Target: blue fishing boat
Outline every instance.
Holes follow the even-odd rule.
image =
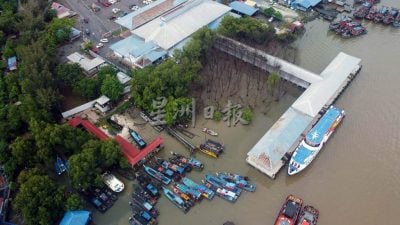
[[[185,169],[182,167],[175,164],[173,164],[165,160],[162,160],[162,164],[161,162],[162,167],[166,168],[164,169],[169,169],[181,175],[183,175],[185,173]]]
[[[157,180],[162,182],[163,184],[168,185],[171,181],[171,179],[170,179],[161,173],[157,171],[150,167],[144,165],[144,169],[146,173],[147,173],[151,176]]]
[[[139,134],[135,131],[130,129],[129,132],[132,138],[139,147],[140,149],[144,149],[142,148],[146,147],[147,144],[146,143]]]
[[[236,202],[239,196],[234,192],[221,187],[219,187],[210,183],[206,181],[202,180],[205,186],[215,191],[216,195],[230,202]]]
[[[242,191],[240,188],[236,187],[236,184],[231,182],[228,182],[210,174],[206,174],[205,176],[205,180],[209,183],[210,183],[215,186],[219,188],[224,188],[235,193],[235,194],[239,196],[240,195]]]
[[[249,182],[247,178],[240,175],[235,174],[226,172],[220,172],[216,174],[219,178],[228,182],[231,182],[236,184],[236,186],[250,192],[254,192],[256,189],[256,185]]]
[[[173,155],[173,158],[170,158],[175,161],[176,160],[182,162],[180,163],[184,163],[188,164],[194,168],[199,169],[197,170],[202,170],[204,167],[203,163],[199,160],[192,157],[188,158],[184,156],[174,152],[171,152],[171,155]]]
[[[330,107],[325,113],[319,120],[315,126],[307,133],[305,138],[301,142],[294,152],[289,163],[288,174],[291,175],[295,174],[305,169],[313,160],[336,129],[341,122],[345,116],[345,111],[334,106],[330,106]]]
[[[185,203],[180,197],[175,194],[170,190],[164,187],[163,186],[163,191],[166,197],[180,209],[185,213],[190,209],[185,205]]]
[[[58,175],[60,175],[66,171],[67,169],[67,167],[64,160],[61,157],[57,156],[56,158],[55,165],[55,169]]]
[[[186,177],[185,176],[182,180],[183,183],[188,187],[194,189],[198,191],[206,198],[210,200],[214,198],[215,192],[203,185],[198,184]]]
[[[182,192],[186,194],[191,196],[193,199],[198,200],[201,198],[202,194],[198,191],[194,189],[190,188],[187,186],[183,184],[182,184],[179,183],[174,186]]]

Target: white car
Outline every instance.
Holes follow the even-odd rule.
[[[106,38],[104,38],[99,40],[101,41],[99,42],[104,43],[108,43],[110,41]]]
[[[112,12],[115,14],[121,11],[119,8],[114,8],[113,7]]]
[[[102,176],[104,183],[113,191],[117,193],[122,192],[124,189],[124,183],[115,177],[113,174],[105,172]]]
[[[109,0],[108,2],[112,4],[114,4],[118,1],[116,0]]]
[[[130,9],[133,11],[135,11],[139,9],[139,6],[135,5],[133,5]]]
[[[96,46],[96,48],[100,48],[104,47],[104,44],[102,43],[98,43]]]

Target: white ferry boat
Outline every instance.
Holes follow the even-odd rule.
[[[338,108],[331,106],[319,120],[315,126],[307,133],[305,138],[301,142],[294,152],[289,163],[288,172],[289,175],[293,175],[298,173],[308,166],[316,156],[319,152],[345,116],[344,110]]]

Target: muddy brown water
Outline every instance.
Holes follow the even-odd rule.
[[[306,204],[312,204],[320,210],[320,220],[318,224],[326,225],[341,224],[371,225],[382,224],[394,225],[398,223],[396,219],[400,208],[400,141],[399,92],[400,76],[399,68],[400,60],[400,30],[378,24],[367,23],[369,34],[358,38],[343,40],[327,32],[328,24],[320,19],[307,24],[307,33],[296,44],[299,49],[297,60],[298,64],[314,72],[321,72],[340,51],[362,58],[363,70],[337,101],[336,105],[345,109],[347,113],[346,119],[315,160],[306,170],[296,176],[290,177],[286,174],[286,167],[281,171],[275,180],[271,180],[245,163],[246,153],[298,96],[299,92],[285,95],[267,114],[257,113],[252,125],[227,128],[223,122],[215,123],[199,119],[194,130],[199,136],[194,140],[195,144],[205,139],[200,130],[204,125],[221,133],[218,139],[226,145],[226,152],[218,159],[212,159],[199,153],[195,156],[205,163],[205,169],[202,173],[192,172],[187,176],[199,182],[206,172],[227,171],[236,172],[250,177],[257,185],[257,191],[253,193],[244,193],[234,205],[218,198],[211,201],[204,200],[191,209],[189,213],[183,214],[163,196],[156,207],[160,210],[159,225],[222,225],[227,219],[239,225],[269,225],[273,223],[285,197],[291,193],[303,198]],[[128,204],[131,186],[127,183],[127,188],[113,208],[105,214],[94,213],[94,223],[101,225],[125,225],[130,215]],[[173,139],[164,134],[166,148],[160,154],[166,158],[171,150],[185,153],[185,149]],[[387,5],[400,7],[400,2],[395,0],[383,2]]]

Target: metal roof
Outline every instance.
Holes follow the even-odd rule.
[[[259,10],[255,8],[246,3],[237,1],[234,1],[229,4],[229,5],[233,10],[245,15],[250,16],[252,16]]]
[[[300,97],[293,103],[292,107],[297,110],[314,118],[324,106],[332,101],[332,98],[335,98],[338,91],[341,91],[342,86],[346,83],[349,75],[357,68],[361,61],[361,59],[351,56],[341,52],[334,59],[320,74],[321,80],[317,82],[312,83]]]
[[[230,11],[231,8],[222,4],[208,0],[194,0],[184,4],[181,6],[153,20],[134,30],[133,31],[134,34],[144,39],[146,42],[153,41],[159,46],[165,50],[169,49],[188,37],[200,28],[212,22]]]
[[[255,165],[260,165],[265,168],[268,169],[272,168],[290,149],[299,137],[304,130],[308,127],[313,118],[307,115],[301,113],[297,111],[290,107],[274,124],[267,132],[254,146],[247,154],[252,160]],[[262,159],[262,155],[266,155],[269,159],[269,163]]]
[[[313,7],[322,1],[320,0],[295,0],[292,4],[292,5],[296,5],[304,8],[307,9],[311,7]]]
[[[129,82],[131,79],[131,77],[130,77],[126,74],[122,72],[118,72],[117,74],[117,78],[121,84],[125,84]]]
[[[122,56],[127,57],[130,55],[136,58],[142,56],[142,55],[147,53],[153,49],[157,48],[157,46],[154,42],[150,41],[146,42],[141,38],[134,35],[132,35],[110,46],[110,49]]]
[[[67,59],[72,62],[74,63],[78,63],[85,71],[89,71],[105,63],[106,62],[102,59],[97,57],[92,59],[87,58],[79,53],[77,52],[75,52],[68,56],[67,55]]]
[[[67,212],[66,212],[61,222],[60,221],[60,225],[87,225],[90,220],[90,212],[88,211],[69,211]]]
[[[148,5],[147,5],[116,20],[115,22],[126,28],[130,30],[134,29],[146,23],[168,11],[178,6],[187,1],[188,0],[157,0]]]

